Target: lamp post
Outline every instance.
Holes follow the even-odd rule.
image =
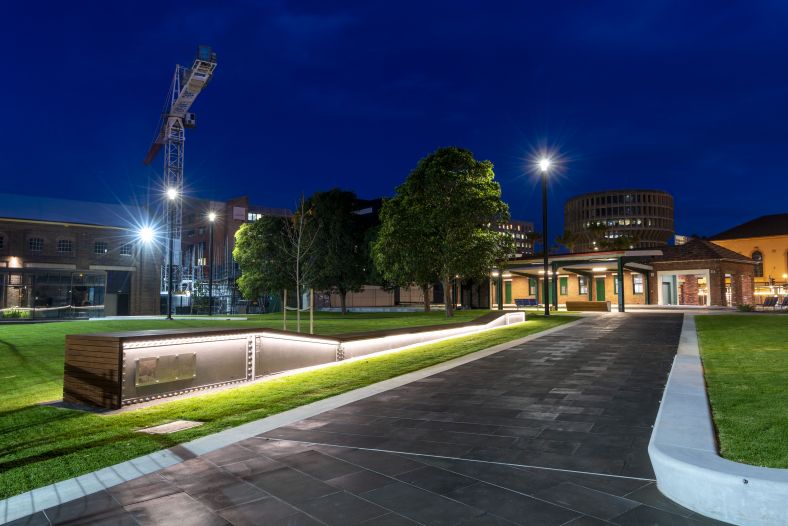
[[[143,226],[138,230],[137,235],[138,239],[146,246],[152,243],[156,234],[154,230],[149,226]],[[138,289],[136,293],[140,295],[140,302],[143,296],[142,291],[144,288],[144,280],[142,276],[144,276],[145,260],[144,262],[145,256],[143,252],[144,248],[142,248],[137,251],[140,271],[139,273],[140,277]],[[160,310],[160,305],[158,307]]]
[[[216,218],[216,213],[212,211],[208,213],[209,225],[209,250],[208,263],[209,271],[209,299],[208,303],[209,309],[209,316],[213,315],[213,275],[214,253],[214,226]]]
[[[173,272],[174,225],[174,221],[175,209],[174,205],[178,195],[177,189],[172,187],[167,189],[168,205],[168,217],[169,221],[168,232],[168,286],[167,319],[172,320],[173,305],[172,304]]]
[[[543,291],[544,297],[544,316],[550,316],[549,291],[549,277],[548,252],[549,248],[548,237],[548,212],[547,189],[547,177],[551,164],[551,160],[545,157],[539,160],[538,165],[541,172],[542,184],[542,201],[543,223],[543,257],[544,287]]]

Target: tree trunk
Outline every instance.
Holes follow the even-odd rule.
[[[446,313],[446,318],[453,317],[454,308],[451,287],[451,281],[449,277],[445,277],[443,281],[444,293],[444,298]]]
[[[300,283],[297,283],[296,296],[296,324],[297,332],[301,334],[301,290]]]
[[[428,311],[429,313],[431,308],[429,294],[429,285],[422,285],[421,288],[423,293],[424,303],[424,311],[428,313]]]
[[[344,315],[347,313],[346,301],[346,297],[347,291],[341,289],[339,290],[341,309],[341,314]]]

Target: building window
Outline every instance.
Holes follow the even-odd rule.
[[[131,256],[132,254],[132,243],[130,242],[125,244],[121,245],[119,252],[121,256]]]
[[[588,294],[588,279],[584,277],[578,277],[578,283],[579,293],[582,294]]]
[[[536,283],[536,279],[532,278],[528,278],[528,287],[529,295],[535,295],[536,293],[536,287],[537,287]]]
[[[0,235],[0,250],[3,250],[4,248],[4,236]]]
[[[108,247],[107,242],[103,241],[96,241],[94,244],[94,254],[106,254],[108,250]]]
[[[568,295],[568,278],[566,277],[559,277],[559,294],[562,295]]]
[[[619,294],[619,281],[618,274],[613,274],[614,294],[617,295]]]
[[[761,251],[754,251],[750,257],[755,261],[756,264],[754,268],[754,277],[763,277],[763,257]]]
[[[633,294],[644,294],[644,289],[643,274],[633,274],[632,278],[633,280]]]
[[[71,240],[61,239],[57,241],[57,252],[60,254],[71,254],[73,251],[73,243]]]
[[[30,252],[37,253],[42,252],[44,242],[43,238],[33,237],[35,238],[29,238],[28,243],[28,247]]]

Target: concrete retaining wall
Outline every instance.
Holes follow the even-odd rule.
[[[706,391],[693,314],[685,314],[679,350],[673,365],[648,449],[660,491],[672,500],[702,515],[739,525],[788,525],[788,470],[765,468],[737,463],[721,458],[718,453],[715,432]]]

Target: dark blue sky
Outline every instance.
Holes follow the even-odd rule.
[[[534,148],[545,143],[557,147],[565,158],[563,175],[551,183],[552,231],[560,229],[564,199],[575,194],[617,187],[664,188],[676,197],[677,232],[711,234],[761,214],[787,212],[788,170],[788,2],[644,2],[236,2],[142,3],[18,2],[5,6],[0,22],[0,43],[3,53],[0,87],[0,179],[6,192],[102,200],[143,192],[149,179],[161,175],[161,158],[151,168],[142,166],[176,63],[191,64],[198,43],[212,44],[220,60],[214,79],[193,107],[200,125],[186,136],[186,181],[190,191],[207,199],[247,194],[259,205],[292,206],[298,195],[337,186],[354,190],[362,197],[390,195],[422,156],[443,145],[459,145],[492,162],[514,217],[540,222],[540,188],[525,171],[525,160]]]

